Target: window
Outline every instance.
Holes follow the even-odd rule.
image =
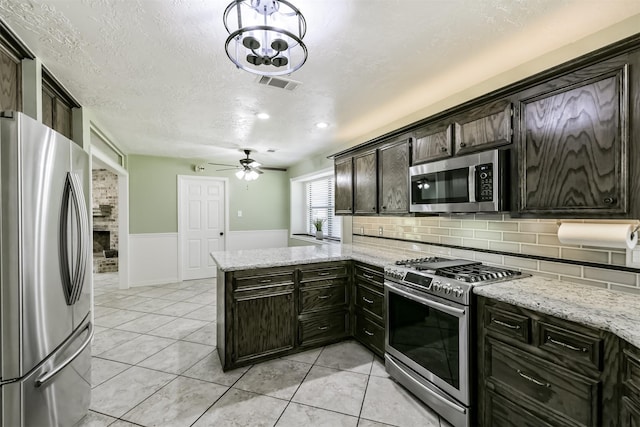
[[[341,219],[335,217],[334,196],[334,179],[333,175],[323,177],[305,182],[306,216],[306,229],[308,234],[314,235],[316,231],[313,225],[313,221],[317,219],[325,219],[322,229],[325,237],[340,239],[341,235]]]

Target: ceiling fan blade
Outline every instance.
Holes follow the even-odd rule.
[[[216,172],[222,171],[237,170],[241,168],[238,167],[228,167],[230,168],[220,169],[216,170]]]
[[[264,170],[273,171],[278,171],[285,172],[288,170],[285,168],[281,168],[269,167],[261,166],[260,168]]]
[[[235,165],[223,164],[208,162],[208,164],[213,165],[220,166],[224,166],[234,168],[238,167]]]
[[[254,171],[259,174],[263,174],[264,172],[258,168],[254,167],[253,167],[249,169],[253,171]]]

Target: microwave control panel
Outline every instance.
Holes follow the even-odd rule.
[[[487,163],[476,166],[475,175],[476,173],[476,201],[480,202],[489,201],[493,201],[493,163]]]

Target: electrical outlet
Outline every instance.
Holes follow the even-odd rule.
[[[242,210],[238,210],[237,213],[237,215],[239,218],[242,217],[243,213],[242,214]]]
[[[381,225],[378,230],[379,237],[380,236],[384,235],[383,234],[383,228]]]
[[[626,267],[640,268],[640,248],[635,248],[633,249],[627,249],[626,252]]]

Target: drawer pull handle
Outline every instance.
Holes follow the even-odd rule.
[[[530,376],[526,374],[519,369],[516,369],[517,373],[523,378],[540,386],[543,386],[549,388],[552,386],[548,383],[545,383]]]
[[[363,277],[367,279],[374,279],[374,276],[366,274],[367,273],[363,273]]]
[[[319,327],[316,329],[323,331],[328,329],[330,327],[326,326],[321,326],[323,327]]]
[[[362,299],[364,301],[369,304],[373,304],[373,300],[370,300],[363,296]]]
[[[504,327],[515,330],[519,330],[521,328],[520,325],[513,325],[496,319],[492,319],[492,322]]]
[[[332,272],[321,272],[317,274],[319,275],[317,276],[327,276],[332,274]]]
[[[329,298],[333,295],[331,294],[327,295],[318,296],[319,301],[320,300],[324,300]]]
[[[369,330],[363,329],[363,331],[366,335],[371,336],[375,335],[374,334],[374,333],[367,331]]]
[[[269,279],[262,279],[264,280],[260,280],[259,283],[269,283],[273,280]]]
[[[552,343],[569,349],[574,351],[583,352],[588,352],[588,349],[584,347],[580,348],[581,347],[576,347],[572,345],[556,340],[554,340],[549,334],[547,337],[547,341]]]

